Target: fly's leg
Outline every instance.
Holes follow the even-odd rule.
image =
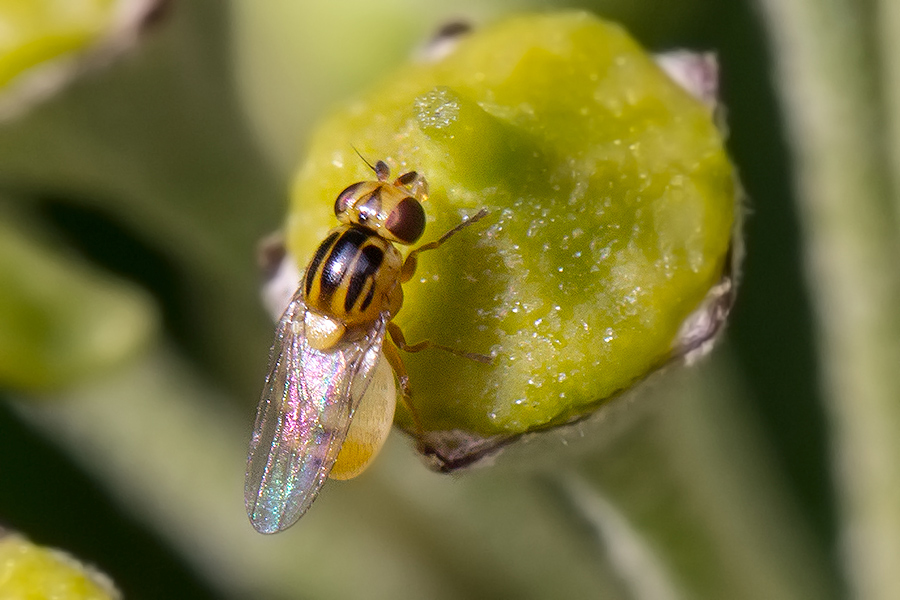
[[[411,279],[415,272],[417,264],[417,255],[422,252],[435,249],[439,247],[451,237],[466,227],[475,223],[488,214],[487,209],[482,209],[472,217],[460,223],[455,227],[444,234],[439,239],[423,245],[411,251],[404,262],[401,270],[400,279],[401,283],[405,283]]]
[[[384,341],[382,348],[385,357],[397,376],[400,384],[401,401],[411,415],[415,429],[415,437],[420,450],[424,449],[424,428],[417,410],[412,401],[412,392],[409,382],[409,376],[400,354],[398,348],[408,352],[417,352],[430,348],[435,348],[447,351],[455,355],[488,364],[492,361],[491,357],[479,354],[462,352],[455,349],[433,343],[426,340],[413,345],[407,344],[401,329],[394,322],[388,322],[387,327],[390,337]]]
[[[468,219],[463,221],[436,240],[421,246],[411,251],[407,257],[401,269],[400,279],[402,284],[409,281],[414,274],[417,264],[417,255],[422,252],[435,249],[439,247],[454,235],[469,226],[477,222],[489,213],[486,209],[483,209]],[[408,344],[399,326],[392,322],[388,322],[387,329],[394,344],[399,348],[407,352],[418,352],[428,348],[436,348],[464,358],[484,363],[493,362],[490,357],[482,354],[470,353],[462,351],[426,340],[413,344]]]
[[[409,376],[398,350],[397,346],[389,340],[385,340],[382,349],[385,357],[397,376],[400,384],[401,401],[407,409],[411,416],[416,430],[416,436],[417,440],[421,440],[424,433],[424,430],[418,413],[411,401],[411,389],[409,383]]]
[[[492,363],[492,358],[486,355],[466,352],[426,340],[413,344],[408,344],[402,331],[394,322],[388,322],[387,327],[391,339],[396,347],[411,353],[418,352],[430,348],[436,348],[467,359],[487,364]]]
[[[492,358],[484,355],[464,352],[428,341],[424,341],[411,345],[407,343],[401,329],[394,322],[387,322],[387,329],[390,337],[383,345],[384,354],[399,379],[401,390],[401,400],[413,419],[418,443],[423,445],[424,431],[420,417],[411,400],[412,394],[409,382],[409,376],[398,350],[398,348],[408,352],[418,352],[427,348],[437,348],[465,358],[489,364]],[[417,255],[422,252],[438,248],[451,237],[466,227],[475,223],[487,215],[487,209],[482,209],[472,217],[462,222],[435,241],[425,244],[411,251],[404,262],[400,274],[401,283],[408,282],[414,274],[417,264]],[[423,179],[413,172],[401,176],[397,181],[402,185],[414,186],[421,180],[423,187],[417,191],[427,193]]]

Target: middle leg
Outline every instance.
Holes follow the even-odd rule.
[[[493,362],[491,357],[483,354],[466,352],[426,340],[413,344],[408,344],[402,331],[396,323],[390,322],[387,325],[388,332],[393,343],[398,348],[411,353],[419,352],[429,348],[436,348],[467,359],[486,364]]]

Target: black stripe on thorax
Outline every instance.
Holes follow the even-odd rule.
[[[366,309],[371,300],[375,285],[374,277],[383,262],[385,252],[377,246],[370,244],[363,247],[354,268],[344,301],[344,310],[349,313],[359,298],[367,281],[372,280],[365,304],[360,310]]]
[[[345,278],[358,253],[368,238],[374,236],[374,232],[358,227],[351,227],[341,232],[331,248],[330,252],[321,267],[320,288],[319,294],[320,300],[323,304],[329,303]]]
[[[331,248],[340,232],[335,231],[328,236],[319,246],[312,260],[307,269],[305,284],[305,291],[307,296],[310,295],[315,278],[320,265]]]
[[[371,303],[373,299],[376,288],[374,280],[373,283],[370,287],[360,307],[360,311],[363,312],[368,308]]]

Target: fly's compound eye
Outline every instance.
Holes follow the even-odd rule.
[[[394,206],[387,218],[384,225],[388,232],[396,238],[398,242],[405,244],[412,244],[420,238],[424,231],[426,220],[424,210],[420,202],[412,197],[406,197]]]
[[[334,210],[336,216],[339,216],[347,211],[354,204],[354,200],[357,198],[357,193],[364,182],[359,182],[349,186],[340,193],[335,201]]]

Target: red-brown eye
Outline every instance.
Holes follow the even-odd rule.
[[[339,194],[335,202],[334,209],[335,215],[339,215],[346,211],[351,206],[352,202],[356,195],[356,192],[364,182],[359,182],[349,186]]]
[[[411,244],[418,240],[424,230],[426,219],[423,207],[419,201],[412,197],[407,197],[396,205],[385,222],[385,228],[401,242],[407,244]]]

